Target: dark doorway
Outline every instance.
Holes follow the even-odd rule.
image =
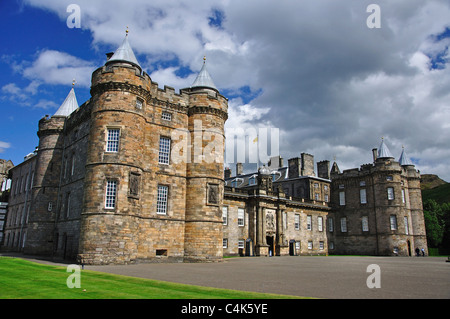
[[[296,255],[295,246],[295,240],[290,240],[289,243],[289,254],[290,256],[294,256]]]
[[[273,236],[266,236],[266,240],[267,244],[269,247],[269,256],[273,256],[274,254],[274,241]]]
[[[407,241],[408,247],[408,255],[411,256],[411,244],[409,240]]]

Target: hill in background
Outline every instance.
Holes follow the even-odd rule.
[[[450,203],[450,184],[445,181],[441,179],[436,175],[430,174],[421,175],[421,184],[422,196],[424,203],[428,199],[432,199],[436,201],[436,202],[440,204],[445,203]]]

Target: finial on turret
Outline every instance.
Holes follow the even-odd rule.
[[[72,82],[72,86],[73,88],[76,82],[75,77]]]
[[[129,30],[128,26],[127,25],[126,32],[126,36],[128,36]]]
[[[204,63],[205,65],[206,62],[206,56],[203,57]]]

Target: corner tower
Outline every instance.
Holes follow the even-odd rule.
[[[227,118],[228,101],[218,91],[206,67],[206,58],[196,79],[190,88],[184,89],[189,95],[188,122],[188,130],[190,135],[191,153],[186,168],[186,197],[185,238],[184,259],[192,262],[203,261],[216,261],[221,260],[223,255],[222,240],[222,209],[224,189],[223,171],[224,167],[224,125]]]
[[[24,248],[24,252],[41,255],[52,255],[56,241],[54,234],[54,227],[56,215],[56,205],[58,201],[59,186],[62,170],[62,163],[64,148],[64,129],[67,117],[78,108],[78,104],[73,86],[68,95],[55,114],[50,117],[46,115],[39,122],[39,128],[37,134],[39,138],[39,143],[35,170],[33,179],[32,192],[32,196],[27,234],[27,238]]]
[[[128,31],[121,45],[102,67],[93,72],[91,87],[91,102],[92,106],[86,167],[79,247],[79,258],[86,264],[128,263],[138,258],[139,230],[142,203],[139,197],[140,182],[144,177],[146,159],[145,142],[145,129],[146,119],[144,106],[150,98],[151,79],[143,72],[129,44]]]

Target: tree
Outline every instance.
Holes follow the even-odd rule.
[[[425,224],[427,235],[428,246],[435,248],[439,247],[443,240],[444,236],[445,225],[444,220],[444,216],[442,208],[436,201],[431,199],[427,199],[423,204],[424,210],[424,216]]]

